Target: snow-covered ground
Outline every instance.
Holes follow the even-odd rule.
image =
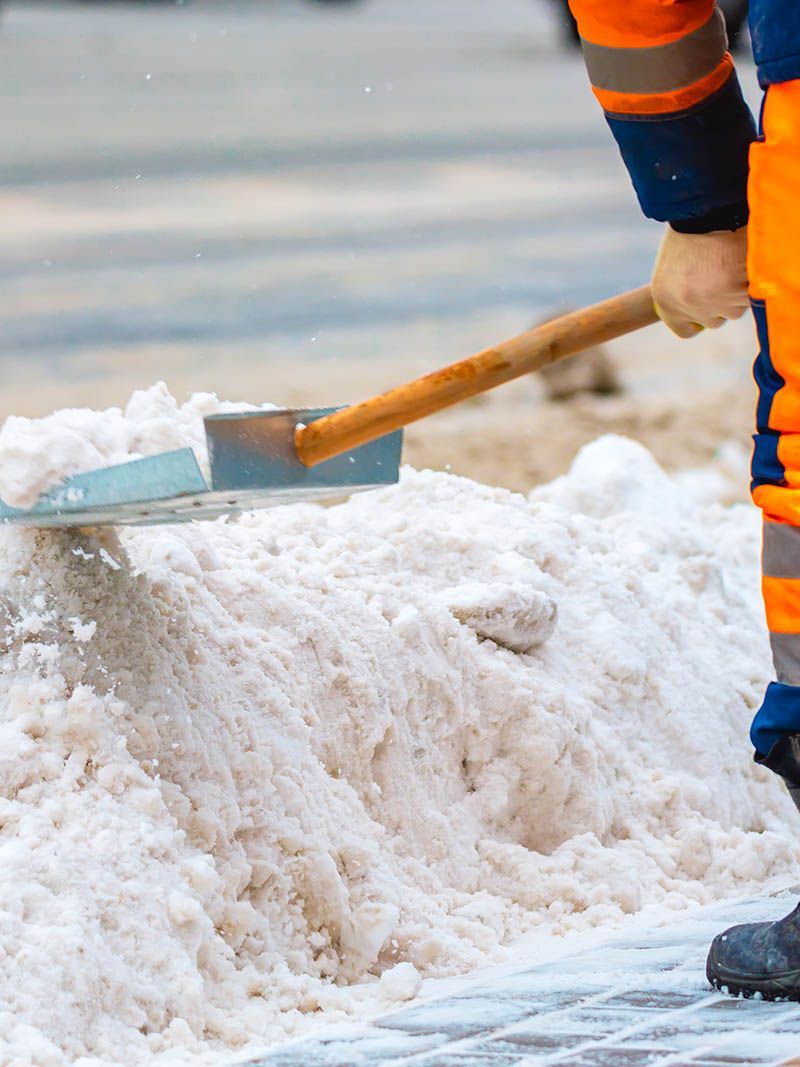
[[[504,958],[521,936],[608,931],[644,908],[669,913],[794,877],[800,857],[794,808],[777,780],[752,764],[746,731],[770,669],[758,598],[758,517],[749,506],[720,506],[720,472],[673,480],[634,442],[607,436],[581,452],[569,475],[524,496],[440,473],[406,470],[400,485],[331,508],[303,505],[193,526],[88,532],[3,530],[0,559],[6,641],[0,679],[0,865],[0,1061],[88,1065],[210,1062],[329,1021],[372,1015],[416,993],[420,979],[455,975]],[[95,445],[108,417],[84,413],[81,424]],[[51,449],[58,414],[41,429],[42,450]],[[191,443],[192,422],[176,420],[174,433]],[[17,459],[3,452],[0,483]]]

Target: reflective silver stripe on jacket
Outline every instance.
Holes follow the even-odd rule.
[[[582,40],[584,56],[591,83],[596,88],[622,93],[649,94],[669,92],[693,84],[712,72],[719,64],[727,49],[727,38],[724,19],[720,10],[716,7],[708,21],[687,35],[673,42],[651,47],[609,47]]]

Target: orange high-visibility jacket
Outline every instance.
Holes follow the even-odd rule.
[[[741,226],[747,219],[746,192],[748,148],[755,135],[754,122],[743,99],[727,45],[724,21],[713,0],[570,0],[578,24],[590,80],[623,156],[644,212],[689,233]],[[750,31],[762,86],[800,78],[800,0],[750,0]]]

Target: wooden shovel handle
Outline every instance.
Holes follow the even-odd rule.
[[[321,418],[306,426],[299,426],[294,436],[298,457],[308,468],[431,414],[592,346],[640,329],[657,321],[650,288],[645,286],[545,323],[514,338],[362,402]]]

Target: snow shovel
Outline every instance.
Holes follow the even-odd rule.
[[[151,525],[204,519],[291,502],[346,496],[358,491],[392,484],[398,480],[403,426],[587,348],[637,330],[658,321],[649,287],[643,287],[549,321],[516,337],[373,398],[349,407],[246,412],[211,416],[204,419],[210,460],[210,479],[201,471],[192,448],[184,448],[73,476],[47,491],[30,509],[15,509],[0,503],[0,521],[35,526]]]

